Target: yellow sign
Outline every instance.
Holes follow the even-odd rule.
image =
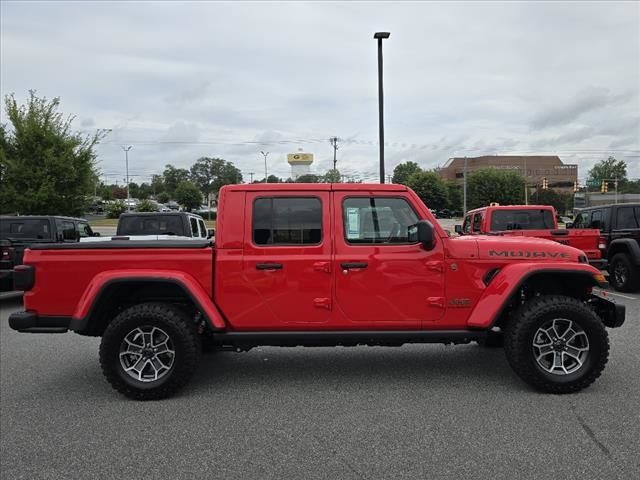
[[[287,155],[287,160],[290,165],[309,165],[313,162],[314,158],[314,154],[310,153],[293,153]]]

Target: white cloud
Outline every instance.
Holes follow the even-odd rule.
[[[13,92],[22,99],[31,87],[47,97],[61,96],[63,112],[78,115],[77,129],[106,128],[113,130],[99,148],[101,170],[121,177],[124,161],[121,143],[134,144],[130,154],[131,169],[142,177],[161,171],[166,163],[187,168],[199,155],[218,156],[233,161],[244,172],[262,172],[260,149],[269,149],[270,172],[287,177],[286,153],[303,149],[317,154],[314,169],[321,173],[331,166],[332,150],[327,138],[336,135],[344,139],[338,154],[338,167],[350,174],[375,181],[378,171],[376,53],[373,31],[390,30],[391,38],[385,42],[385,112],[387,172],[402,161],[413,160],[428,168],[440,165],[450,156],[519,153],[559,154],[565,161],[579,164],[581,177],[594,162],[611,154],[628,161],[630,175],[640,178],[640,162],[635,151],[640,149],[640,3],[418,3],[354,3],[94,2],[1,2],[1,94]]]

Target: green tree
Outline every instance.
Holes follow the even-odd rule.
[[[503,205],[521,204],[524,203],[524,180],[522,176],[514,171],[491,168],[484,168],[472,172],[468,174],[467,188],[467,208],[470,209],[488,205],[492,202],[497,202]]]
[[[417,173],[420,173],[422,170],[417,163],[410,161],[403,163],[399,164],[394,168],[392,180],[393,183],[407,185],[409,177]]]
[[[454,182],[446,182],[447,189],[448,193],[448,203],[447,208],[455,212],[462,212],[463,206],[463,191],[462,186]]]
[[[162,203],[166,203],[170,201],[170,198],[168,194],[168,193],[164,192],[164,191],[157,195],[157,198],[158,202]]]
[[[152,176],[150,188],[150,193],[156,196],[164,192],[165,192],[165,188],[164,179],[163,175],[157,175],[157,174]]]
[[[189,181],[181,181],[175,189],[175,195],[176,201],[188,211],[190,211],[200,206],[202,201],[202,194],[197,185]]]
[[[26,105],[18,105],[14,95],[7,95],[4,100],[6,114],[12,128],[8,129],[5,125],[0,126],[0,213],[17,212],[24,214],[44,214],[81,215],[93,196],[97,178],[95,147],[104,136],[104,132],[98,131],[94,135],[84,136],[72,131],[73,116],[66,117],[59,111],[60,98],[49,99],[36,97],[36,92],[31,90]]]
[[[267,183],[282,183],[282,179],[278,177],[275,175],[272,174],[267,177]]]
[[[242,175],[239,169],[234,166],[234,164],[225,160],[218,158],[200,157],[194,164],[190,170],[191,181],[197,185],[205,196],[208,197],[209,193],[213,193],[217,196],[219,189],[223,186],[229,184],[237,184],[242,182]]]
[[[306,174],[304,175],[300,175],[300,176],[296,178],[295,182],[298,183],[318,183],[321,181],[321,177],[317,175],[313,174]]]
[[[340,183],[341,181],[341,175],[338,169],[331,169],[327,171],[327,172],[324,176],[323,181],[327,183]]]
[[[447,207],[448,203],[448,191],[445,183],[436,172],[430,171],[420,171],[409,176],[407,180],[407,186],[414,190],[415,192],[430,209],[439,210]]]
[[[556,191],[552,189],[542,190],[544,189],[539,189],[530,196],[530,201],[540,205],[548,205],[553,206],[558,214],[564,214],[565,212],[573,207],[573,195],[566,193]]]
[[[138,212],[155,212],[157,211],[157,207],[156,203],[151,201],[151,200],[146,199],[144,200],[143,200],[137,205],[136,210]]]
[[[610,156],[606,160],[602,160],[595,164],[593,168],[588,173],[588,179],[596,182],[600,182],[605,179],[612,180],[617,179],[623,182],[627,179],[627,166],[625,160],[616,160],[614,157]]]
[[[189,181],[190,177],[190,173],[187,169],[177,168],[170,164],[167,164],[163,173],[163,177],[164,191],[168,193],[171,198],[176,198],[176,191],[177,187],[180,183],[185,181]]]
[[[127,211],[127,205],[122,201],[119,200],[114,202],[107,205],[105,209],[107,218],[119,218],[121,214]]]

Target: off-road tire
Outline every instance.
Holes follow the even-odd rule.
[[[576,392],[589,386],[600,376],[608,360],[609,346],[608,334],[602,322],[592,309],[576,298],[557,295],[545,295],[531,299],[521,307],[507,325],[505,333],[504,344],[507,360],[517,375],[528,384],[541,391],[558,394],[564,394]],[[586,334],[589,344],[588,354],[584,362],[575,372],[561,375],[550,373],[542,368],[536,360],[533,345],[534,337],[541,327],[553,319],[565,319],[576,323]]]
[[[115,390],[130,398],[137,400],[156,400],[171,396],[187,384],[197,367],[202,348],[196,329],[184,312],[170,305],[159,303],[145,303],[133,306],[123,311],[110,322],[104,332],[100,348],[100,363],[105,377]],[[126,336],[134,329],[147,326],[158,327],[169,336],[175,351],[171,367],[162,378],[146,382],[142,382],[130,377],[125,371],[120,361],[120,348]]]
[[[615,290],[623,292],[633,292],[637,291],[640,285],[640,269],[638,266],[634,265],[629,255],[625,253],[618,253],[613,256],[610,264],[609,273],[609,281],[611,285]],[[623,281],[619,281],[616,271],[620,267],[625,273],[625,277]]]

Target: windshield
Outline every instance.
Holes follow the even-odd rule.
[[[10,238],[23,239],[51,239],[51,233],[49,221],[48,219],[43,219],[23,218],[17,217],[14,219],[7,219],[5,216],[0,223],[0,237],[4,239]]]
[[[555,227],[551,210],[539,209],[541,210],[497,210],[492,213],[490,231],[517,230],[552,229]]]

